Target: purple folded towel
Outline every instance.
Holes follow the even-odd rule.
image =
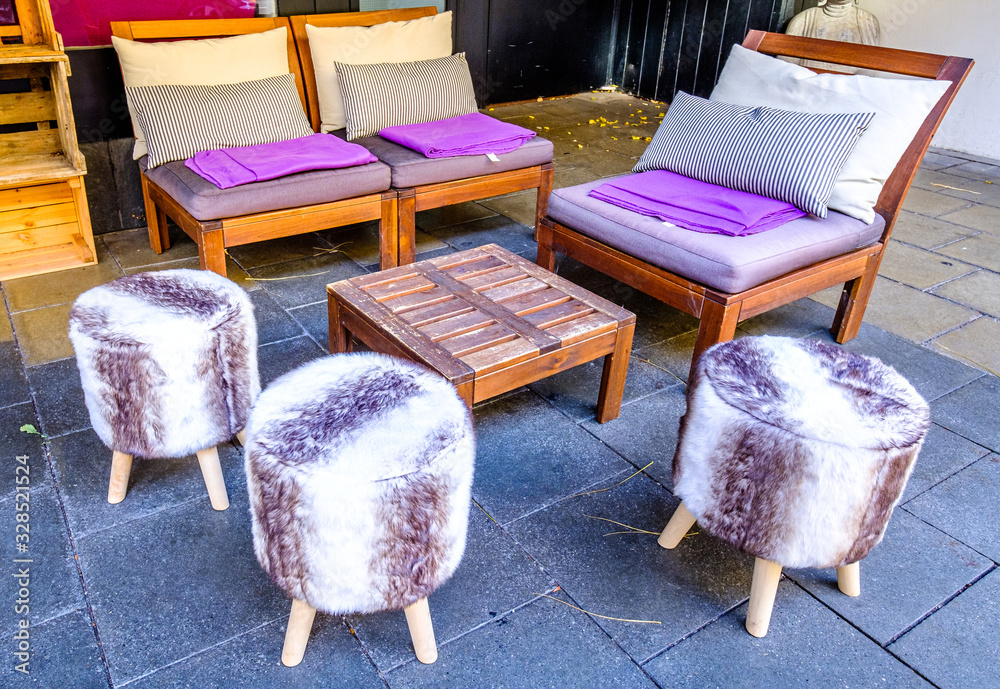
[[[388,127],[380,130],[379,136],[421,153],[430,158],[510,153],[535,136],[535,132],[476,112],[447,119],[424,123]]]
[[[693,231],[740,236],[756,234],[808,215],[789,203],[692,179],[666,170],[653,170],[619,178],[595,188],[588,194],[592,197],[643,215],[656,217],[668,223]]]
[[[201,152],[184,162],[187,167],[220,188],[225,189],[244,184],[273,179],[304,171],[350,167],[376,162],[377,158],[362,146],[346,142],[332,135],[319,133],[303,137],[279,142]]]

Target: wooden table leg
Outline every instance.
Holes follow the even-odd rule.
[[[343,353],[347,351],[348,343],[351,339],[350,335],[344,327],[340,317],[340,305],[332,291],[328,296],[329,349],[330,354]]]
[[[634,322],[619,327],[614,351],[605,357],[604,366],[597,408],[597,419],[599,423],[605,423],[618,417],[620,412],[634,332]]]

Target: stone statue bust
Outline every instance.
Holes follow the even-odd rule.
[[[808,9],[793,17],[786,30],[785,34],[871,45],[878,45],[881,33],[879,21],[874,14],[855,6],[855,0],[826,0],[818,6]]]

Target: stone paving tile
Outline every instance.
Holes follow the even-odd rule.
[[[746,604],[740,607],[646,664],[643,668],[664,687],[699,689],[706,687],[761,686],[792,689],[806,686],[827,687],[892,688],[903,687],[928,688],[932,686],[905,665],[884,652],[881,648],[808,594],[786,579],[779,586],[767,636],[758,639],[745,632]]]
[[[288,310],[288,312],[320,347],[326,353],[329,345],[329,326],[328,305],[326,299],[324,301]]]
[[[893,367],[909,381],[920,394],[931,402],[982,376],[982,372],[975,368],[952,360],[943,359],[927,349],[869,324],[863,324],[857,337],[843,346],[848,350],[878,358]],[[835,342],[829,333],[821,333],[816,339],[830,343]]]
[[[10,342],[14,340],[12,326],[11,328],[10,317],[6,304],[2,297],[2,293],[0,293],[0,343]]]
[[[995,374],[1000,373],[1000,349],[997,345],[1000,340],[1000,323],[984,316],[957,330],[945,334],[932,342],[930,347],[945,355],[967,363],[977,365]]]
[[[329,253],[288,263],[255,268],[250,271],[252,277],[261,283],[264,289],[283,307],[289,308],[317,302],[326,299],[326,285],[330,283],[364,274],[365,272],[358,264],[341,254]]]
[[[697,329],[698,320],[654,298],[617,281],[613,281],[596,287],[595,293],[635,314],[636,318],[636,326],[633,341],[633,351],[642,349],[650,345],[668,340],[680,334]]]
[[[18,499],[4,505],[5,518],[0,526],[0,549],[5,561],[5,576],[0,577],[0,594],[8,604],[3,606],[0,615],[0,628],[8,640],[17,630],[19,620],[28,617],[32,627],[80,608],[87,610],[84,596],[56,492],[51,486],[44,488],[31,485],[27,500]],[[19,612],[17,602],[21,597],[21,587],[28,589],[26,609]],[[18,535],[25,536],[23,524],[27,524],[29,540],[15,541]],[[10,475],[14,475],[15,462],[12,456],[7,462]],[[26,515],[27,522],[16,521],[15,515]],[[26,505],[31,512],[16,510]],[[27,552],[19,552],[18,545],[26,547]]]
[[[924,443],[900,500],[901,505],[932,487],[989,453],[987,449],[968,440],[932,422],[929,428]]]
[[[603,371],[604,357],[532,383],[528,387],[577,422],[595,419],[599,389]],[[623,405],[627,406],[636,400],[677,385],[681,385],[681,381],[667,371],[638,360],[630,360],[623,398]]]
[[[951,167],[964,164],[966,160],[945,153],[929,150],[924,156],[921,165],[921,169],[939,169]]]
[[[933,289],[931,293],[941,296],[995,317],[1000,317],[1000,274],[986,271],[979,271],[952,281]]]
[[[13,499],[19,485],[28,485],[32,491],[42,490],[51,485],[51,479],[48,468],[41,436],[21,431],[22,426],[29,424],[39,427],[33,408],[29,402],[0,409],[0,446],[3,450],[3,463],[9,473],[0,484],[0,504],[6,509],[5,503]],[[27,481],[18,477],[15,465],[17,456],[27,456]],[[11,512],[11,519],[0,528],[10,527],[13,532],[13,512]],[[14,541],[13,535],[6,543]]]
[[[948,169],[948,173],[973,179],[996,182],[1000,182],[1000,166],[985,163],[975,162],[963,162]]]
[[[414,687],[448,687],[504,689],[548,687],[587,687],[591,689],[630,689],[634,687],[652,688],[656,686],[588,617],[557,602],[543,598],[441,648],[437,662],[431,666],[412,661],[388,674],[386,680],[392,689]]]
[[[903,208],[912,212],[931,217],[938,217],[969,206],[969,202],[962,199],[957,199],[922,189],[911,187],[904,201]],[[951,222],[956,222],[963,224],[957,220],[947,219]]]
[[[688,378],[692,361],[694,347],[698,331],[692,330],[667,340],[633,352],[632,358],[646,362],[663,369],[669,372],[680,380],[686,382]]]
[[[996,207],[1000,204],[1000,186],[976,179],[951,174],[951,169],[941,171],[920,171],[914,184],[925,189],[953,198],[977,204]]]
[[[491,198],[480,201],[479,204],[509,218],[529,227],[534,227],[537,199],[537,193],[534,189]]]
[[[1000,656],[994,652],[984,652],[985,649],[1000,647],[1000,632],[996,622],[1000,614],[1000,571],[994,570],[889,648],[895,654],[942,689],[960,689],[995,686],[1000,675]]]
[[[67,303],[13,314],[14,325],[25,366],[33,366],[73,356],[74,352],[68,336],[69,313],[73,303]]]
[[[495,212],[483,206],[473,202],[466,202],[422,211],[416,213],[416,221],[417,227],[425,231],[430,231],[441,228],[496,216]]]
[[[906,504],[905,509],[996,562],[1000,562],[1000,537],[996,525],[1000,519],[1000,504],[995,497],[1000,489],[1000,455],[992,454],[974,463]]]
[[[986,375],[956,390],[940,400],[932,406],[932,418],[935,422],[956,433],[995,452],[1000,452],[1000,405],[996,404],[1000,396],[1000,379],[994,376]]]
[[[91,621],[85,608],[30,628],[30,657],[27,676],[18,672],[16,668],[20,661],[9,652],[0,668],[0,685],[7,687],[37,686],[44,689],[70,687],[74,689],[107,689],[108,684],[96,637],[91,625]]]
[[[525,255],[530,253],[533,257],[537,250],[537,244],[533,241],[533,229],[506,217],[497,215],[457,225],[449,225],[428,231],[431,235],[458,250],[464,250],[492,243],[497,244],[515,253]]]
[[[592,151],[572,156],[572,164],[574,168],[588,173],[591,179],[622,175],[630,172],[635,165],[636,160],[630,156],[626,156],[612,151]],[[556,172],[557,179],[560,174]]]
[[[30,393],[18,350],[13,341],[0,341],[0,408],[29,401]]]
[[[996,235],[1000,235],[1000,209],[980,204],[940,216],[942,220]]]
[[[262,346],[258,350],[258,367],[262,388],[267,386],[281,375],[317,358],[327,355],[327,351],[320,347],[310,336],[303,336]]]
[[[376,271],[380,262],[379,241],[379,224],[377,220],[366,223],[324,231],[320,234],[326,241],[359,264],[366,266],[373,266]],[[446,244],[417,229],[415,234],[416,250],[417,254],[445,248]]]
[[[975,312],[932,295],[878,276],[864,316],[865,321],[915,342],[920,342],[970,321],[976,316]],[[814,294],[811,298],[833,308],[839,303],[840,287]]]
[[[861,581],[861,595],[855,598],[841,593],[837,587],[835,570],[786,570],[785,574],[800,585],[842,617],[883,646],[892,641],[993,567],[993,562],[903,510],[895,510],[883,539],[860,563]]]
[[[604,446],[594,444],[592,436],[531,392],[523,391],[477,407],[474,412],[477,437],[477,457],[473,497],[497,522],[504,524],[562,498],[588,489],[598,481],[625,474],[631,466]]]
[[[195,257],[125,269],[126,275],[164,270],[179,269],[200,270],[199,258]],[[231,256],[226,256],[226,262],[227,278],[248,292],[260,290],[260,286],[251,279],[248,273],[233,260]]]
[[[586,183],[593,180],[598,176],[588,167],[561,167],[555,171],[553,184],[553,188],[557,189],[574,186]],[[629,163],[634,162],[629,159]]]
[[[899,215],[891,237],[895,240],[927,249],[933,249],[975,235],[977,231],[937,219],[920,215],[903,210]],[[961,255],[955,255],[942,248],[938,253],[942,253],[974,263],[974,261]]]
[[[76,539],[80,565],[88,585],[88,594],[114,684],[120,684],[215,645],[222,641],[287,615],[290,605],[284,594],[272,584],[253,556],[247,493],[230,490],[231,507],[219,513],[200,501],[165,510],[101,533]]]
[[[296,320],[283,310],[265,290],[255,290],[249,294],[254,309],[254,313],[257,326],[257,338],[259,344],[265,344],[303,335],[303,330]]]
[[[99,236],[95,241],[98,261],[96,265],[4,281],[3,286],[11,313],[44,307],[72,303],[82,292],[122,276],[122,272]]]
[[[832,324],[835,313],[834,309],[807,298],[805,298],[776,308],[741,322],[738,329],[749,335],[766,335],[788,337],[804,337],[819,332],[829,330]]]
[[[594,619],[630,656],[640,663],[703,626],[749,596],[753,559],[719,540],[705,535],[686,537],[676,549],[664,550],[655,541],[680,501],[645,477],[638,476],[605,492],[572,498],[521,520],[508,528],[516,540],[535,558],[578,605],[588,611],[616,618],[657,621],[662,624],[645,624],[602,619]],[[627,528],[594,517],[611,520],[653,533],[611,534]]]
[[[928,251],[903,244],[894,240],[890,240],[890,245],[884,256],[879,272],[882,276],[921,290],[927,289],[977,270],[974,266],[940,256]]]
[[[85,405],[84,396],[75,357],[27,368],[27,376],[40,416],[40,430],[51,438],[90,427],[90,417]]]
[[[1000,237],[986,233],[982,233],[935,249],[936,253],[962,260],[970,264],[980,266],[996,272],[1000,272]]]
[[[449,642],[531,601],[539,593],[551,592],[554,587],[552,580],[507,534],[478,508],[472,505],[465,553],[462,562],[452,578],[428,598],[435,636],[444,656]],[[395,611],[368,615],[351,615],[348,620],[371,660],[383,673],[415,658],[403,612]]]
[[[253,272],[253,269],[299,259],[310,258],[321,254],[332,246],[316,233],[308,233],[271,240],[247,244],[230,248],[226,251],[246,270]]]
[[[136,689],[186,689],[194,687],[240,687],[246,689],[273,689],[277,687],[294,687],[300,689],[382,689],[385,685],[340,617],[320,613],[315,618],[303,661],[296,667],[288,668],[279,663],[287,619],[283,618],[269,623],[146,676],[127,685]]]
[[[106,448],[94,432],[90,429],[53,439],[50,448],[53,466],[71,531],[77,538],[112,527],[145,517],[183,503],[190,503],[190,508],[197,510],[201,518],[208,519],[213,511],[196,456],[164,459],[134,458],[127,493],[124,502],[112,505],[107,502],[112,452]],[[246,494],[242,455],[231,443],[218,445],[223,474],[231,503],[237,503],[237,496]]]
[[[677,442],[680,418],[686,410],[686,398],[683,386],[678,385],[624,407],[619,418],[606,424],[589,421],[583,424],[584,428],[631,463],[638,470],[653,462],[644,472],[667,489],[672,490],[672,462]]]
[[[171,247],[158,255],[150,248],[148,229],[140,228],[104,234],[102,238],[121,268],[126,269],[142,267],[189,258],[198,258],[197,244],[176,226],[171,225],[169,231]]]

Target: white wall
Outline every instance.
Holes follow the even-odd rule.
[[[995,0],[861,0],[860,6],[874,13],[880,20],[882,27],[882,44],[891,47],[973,58],[976,63],[936,135],[932,145],[1000,160],[1000,3]]]

